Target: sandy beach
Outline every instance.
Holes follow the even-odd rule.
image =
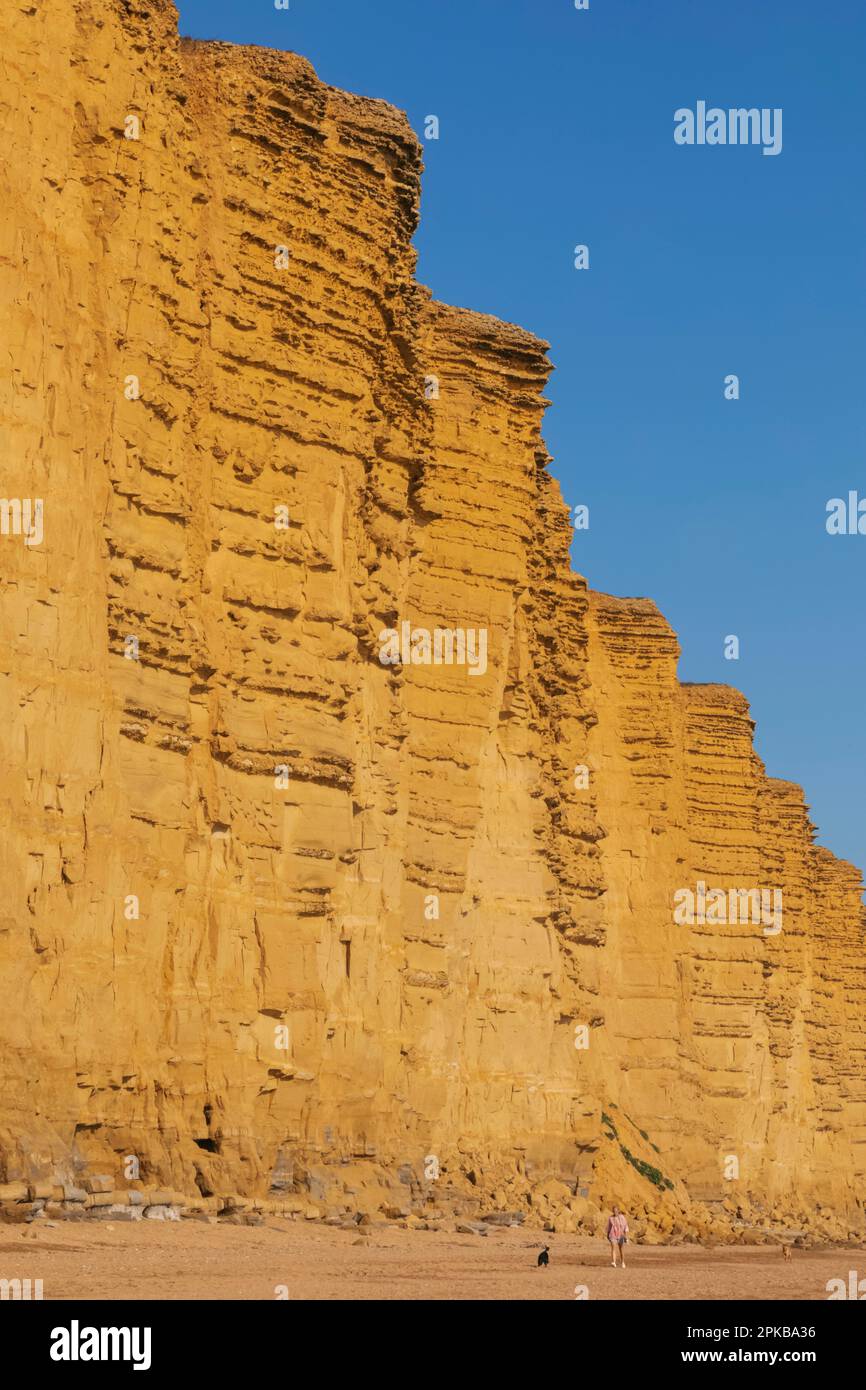
[[[847,1277],[852,1269],[866,1276],[866,1249],[794,1250],[791,1261],[784,1261],[777,1247],[630,1246],[626,1270],[611,1268],[604,1242],[575,1236],[548,1236],[543,1241],[524,1229],[498,1229],[485,1238],[444,1232],[375,1229],[367,1238],[348,1231],[272,1218],[256,1228],[191,1222],[85,1223],[0,1227],[0,1278],[42,1279],[44,1299],[227,1300],[457,1300],[574,1300],[585,1287],[590,1300],[690,1299],[827,1300],[827,1280]],[[551,1265],[546,1271],[535,1266],[542,1242],[551,1244]]]

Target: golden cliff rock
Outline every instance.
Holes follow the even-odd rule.
[[[6,0],[0,30],[5,76],[0,263],[4,325],[0,673],[3,838],[0,850],[0,1197],[36,1200],[138,1190],[195,1201],[307,1199],[323,1214],[393,1188],[411,1199],[515,1210],[566,1229],[618,1194],[653,1232],[759,1219],[763,1206],[836,1235],[863,1229],[866,1134],[864,919],[859,872],[816,845],[800,789],[764,775],[744,697],[728,687],[678,684],[676,636],[650,601],[597,595],[569,568],[570,523],[541,438],[548,346],[514,326],[437,303],[413,280],[421,157],[405,117],[385,104],[330,89],[297,55],[179,40],[170,0]],[[781,915],[730,921],[729,906],[778,891]],[[693,921],[676,920],[677,894],[692,893]],[[25,525],[39,499],[43,536]]]

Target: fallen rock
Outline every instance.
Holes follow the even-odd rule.
[[[150,1220],[164,1220],[179,1221],[181,1216],[180,1208],[173,1206],[159,1204],[147,1206],[144,1210],[144,1216]],[[140,1208],[125,1208],[130,1212],[137,1212],[141,1210]]]

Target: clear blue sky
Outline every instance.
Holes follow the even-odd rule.
[[[758,750],[770,773],[803,783],[821,842],[865,868],[866,536],[828,537],[825,527],[826,501],[855,489],[866,497],[866,82],[866,3],[855,0],[595,0],[579,13],[571,0],[292,0],[289,11],[275,11],[272,0],[179,0],[182,34],[300,51],[328,83],[387,100],[406,111],[419,136],[430,113],[441,118],[440,140],[427,142],[418,274],[438,298],[516,321],[550,341],[555,368],[544,432],[567,502],[590,505],[591,528],[574,539],[574,565],[597,590],[654,598],[680,635],[682,679],[735,683],[751,700]],[[703,99],[710,105],[783,108],[783,152],[768,158],[756,147],[679,147],[673,141],[673,112]],[[590,270],[573,269],[575,244],[590,245]],[[740,661],[723,659],[723,638],[740,636]],[[723,399],[726,374],[740,376],[740,400]]]

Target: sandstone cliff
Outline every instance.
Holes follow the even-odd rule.
[[[305,1194],[327,1210],[389,1189],[575,1223],[617,1194],[663,1235],[699,1209],[703,1223],[764,1205],[835,1234],[862,1228],[866,1133],[864,922],[858,871],[817,847],[799,788],[767,778],[753,749],[747,701],[728,687],[679,685],[676,637],[651,602],[595,595],[569,567],[570,523],[541,438],[548,346],[514,326],[436,303],[413,279],[421,154],[405,118],[387,105],[330,89],[295,55],[178,40],[171,0],[8,0],[1,19],[4,151],[0,259],[7,352],[0,394],[3,497],[44,501],[44,539],[0,536],[0,744],[3,820],[0,926],[0,1197],[60,1198],[78,1187],[173,1191],[208,1202]],[[783,891],[784,925],[674,921],[674,893],[698,885]],[[382,664],[382,632],[415,629],[486,633],[485,662]]]

